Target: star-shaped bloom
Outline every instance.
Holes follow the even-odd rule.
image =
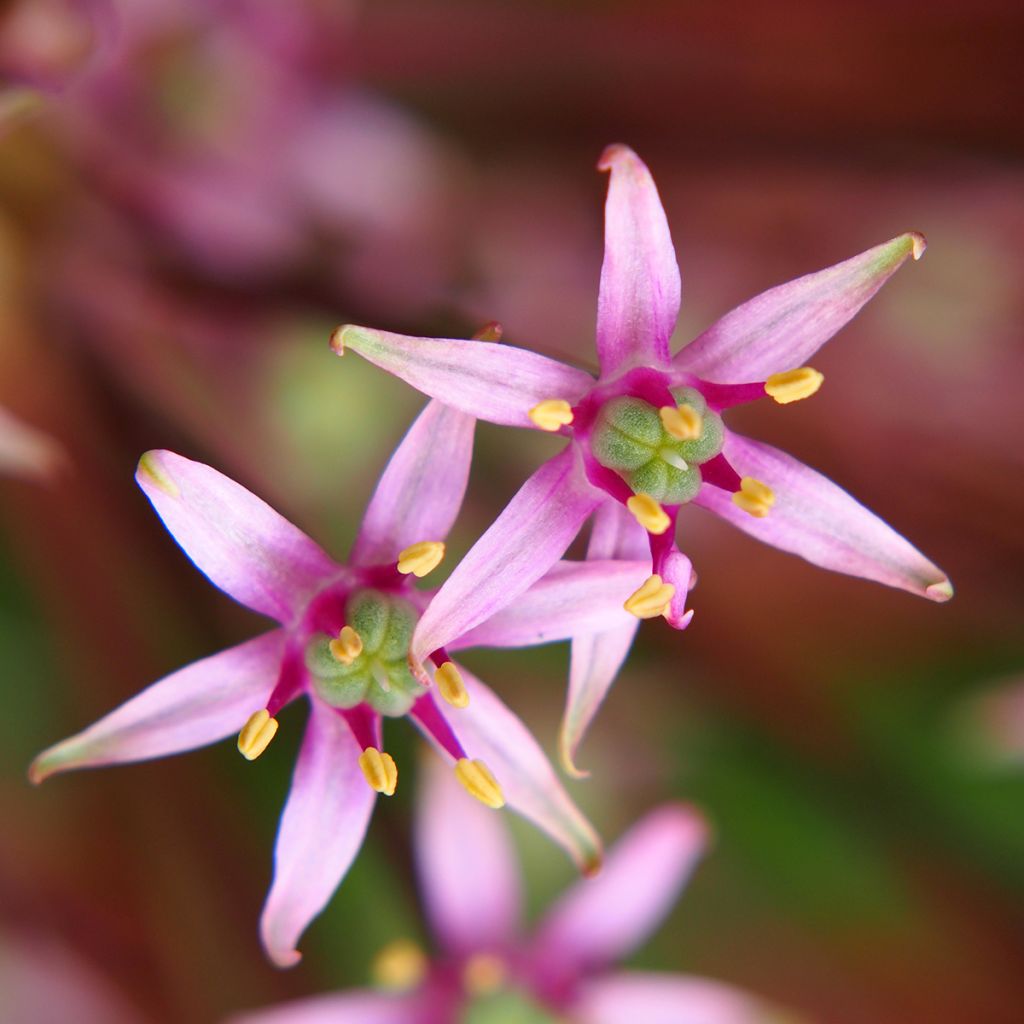
[[[471,416],[433,401],[422,412],[393,456],[371,500],[347,564],[336,563],[312,540],[246,489],[213,469],[167,451],[152,451],[141,458],[136,478],[170,532],[199,569],[232,598],[281,624],[267,633],[187,666],[156,683],[90,727],[39,755],[30,771],[34,781],[74,768],[147,759],[199,747],[238,733],[239,750],[251,760],[264,751],[277,729],[277,711],[301,695],[310,698],[311,712],[276,842],[274,879],[261,917],[261,939],[271,958],[282,967],[298,961],[297,941],[313,917],[320,913],[359,850],[377,794],[394,793],[398,767],[382,745],[382,719],[409,716],[449,762],[466,790],[493,808],[507,803],[562,844],[585,872],[595,869],[600,859],[600,841],[564,790],[531,733],[482,682],[452,661],[447,649],[433,650],[434,679],[411,668],[407,653],[433,597],[412,583],[437,565],[466,489],[475,422]],[[607,628],[623,616],[619,592],[644,577],[643,562],[591,560],[559,563],[509,607],[492,598],[477,628],[453,636],[452,649],[483,643],[496,647],[525,646]]]
[[[379,991],[359,990],[311,998],[235,1017],[230,1024],[503,1024],[514,1021],[524,1024],[620,1024],[631,1019],[648,1024],[768,1024],[770,1010],[752,996],[711,979],[668,973],[618,971],[613,966],[642,944],[669,911],[705,849],[708,831],[701,817],[687,805],[669,804],[650,812],[611,848],[600,876],[580,881],[563,894],[529,934],[522,926],[521,881],[514,849],[502,824],[465,797],[444,773],[431,769],[418,805],[417,850],[421,894],[438,950],[431,959],[409,940],[399,940],[382,950],[373,964]]]
[[[350,325],[335,330],[331,344],[339,355],[350,349],[431,396],[493,423],[560,433],[571,443],[535,473],[444,586],[422,623],[413,655],[418,658],[474,624],[484,594],[523,591],[561,555],[589,516],[598,510],[603,525],[591,543],[604,557],[636,557],[639,549],[650,548],[651,575],[624,604],[639,619],[662,616],[677,629],[689,624],[686,595],[693,582],[692,564],[675,543],[676,516],[687,503],[710,509],[747,533],[823,567],[864,577],[943,602],[953,595],[947,576],[894,530],[823,476],[776,449],[729,431],[722,416],[730,407],[766,396],[783,405],[814,395],[824,377],[805,362],[862,307],[909,257],[920,258],[926,243],[919,233],[906,233],[832,267],[774,288],[740,305],[673,355],[668,347],[680,306],[680,277],[669,229],[653,178],[632,150],[620,145],[607,148],[597,166],[610,173],[597,321],[598,376],[524,349],[483,343],[467,353],[460,341],[411,337]],[[633,635],[628,625],[603,633],[582,635],[574,641],[569,697],[561,736],[562,757],[570,771],[578,744],[627,653]]]

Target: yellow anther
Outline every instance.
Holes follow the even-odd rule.
[[[674,585],[663,582],[662,577],[657,574],[652,574],[625,602],[623,606],[626,611],[641,619],[650,619],[663,614],[667,611],[676,590]]]
[[[447,661],[437,668],[435,674],[435,681],[442,698],[449,704],[457,708],[465,708],[469,703],[469,694],[458,668],[453,662]]]
[[[419,578],[424,577],[436,568],[444,558],[446,549],[444,543],[439,541],[422,541],[411,545],[400,552],[397,564],[398,572],[404,574],[412,574]]]
[[[358,760],[359,765],[368,784],[377,792],[387,796],[393,795],[396,788],[398,774],[396,764],[390,754],[380,751],[374,747],[368,747],[363,751]]]
[[[775,495],[771,488],[756,479],[749,477],[744,477],[741,481],[741,490],[732,495],[732,499],[735,505],[752,516],[759,518],[766,517],[775,502]]]
[[[362,639],[356,630],[347,625],[342,628],[337,638],[331,640],[328,645],[331,655],[339,662],[344,665],[351,665],[364,649]]]
[[[262,709],[252,714],[239,734],[237,744],[239,752],[249,761],[254,760],[264,752],[277,732],[279,724],[277,720],[269,715],[268,710]]]
[[[485,953],[478,953],[469,957],[462,970],[462,985],[467,994],[476,997],[484,997],[492,994],[501,988],[507,976],[507,968],[504,960],[495,954]]]
[[[809,366],[770,375],[764,385],[765,392],[779,404],[787,404],[809,398],[819,390],[824,379],[823,374]]]
[[[567,401],[559,399],[550,399],[542,402],[532,408],[528,414],[531,421],[540,429],[551,432],[557,431],[562,427],[572,423],[574,416],[570,405]]]
[[[665,431],[679,440],[696,440],[700,438],[703,431],[703,417],[691,406],[682,404],[675,407],[667,406],[659,409],[659,415]]]
[[[471,795],[486,805],[494,809],[501,809],[505,803],[501,788],[492,774],[483,761],[476,759],[461,758],[456,762],[455,773],[458,780]]]
[[[641,526],[650,533],[660,535],[666,532],[671,524],[671,519],[658,502],[649,495],[641,493],[632,496],[626,501],[627,508]]]
[[[400,939],[386,945],[378,953],[371,964],[371,975],[376,986],[393,991],[408,991],[416,987],[425,977],[428,965],[426,956],[417,944],[407,939]]]

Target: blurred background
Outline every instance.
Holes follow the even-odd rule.
[[[677,909],[634,963],[719,977],[827,1024],[1015,1024],[1024,1007],[1024,702],[1012,697],[1015,674],[1024,687],[1023,413],[1024,136],[1020,63],[1024,8],[1010,0],[844,4],[524,0],[291,0],[15,0],[0,6],[0,802],[0,1020],[209,1023],[231,1010],[367,981],[370,958],[389,939],[423,936],[410,873],[411,783],[379,807],[361,858],[304,943],[304,963],[284,974],[264,962],[255,929],[304,710],[286,711],[278,742],[254,765],[227,743],[182,758],[60,777],[35,791],[24,778],[31,757],[178,666],[256,633],[263,624],[208,585],[177,549],[132,481],[139,453],[160,446],[211,463],[258,493],[341,556],[387,455],[422,403],[414,392],[354,357],[339,361],[326,347],[331,327],[350,320],[414,334],[465,336],[495,318],[508,341],[591,366],[605,182],[593,167],[605,143],[628,142],[651,166],[667,209],[684,278],[679,344],[751,294],[915,228],[931,243],[814,362],[828,382],[813,402],[743,408],[729,421],[826,471],[949,571],[958,595],[945,607],[813,568],[690,510],[680,536],[699,574],[693,625],[682,635],[648,623],[580,757],[594,776],[570,789],[609,840],[646,808],[673,797],[699,802],[713,823],[717,841]],[[456,560],[557,441],[481,425],[470,493],[447,564]],[[552,751],[565,690],[566,648],[468,657]],[[571,867],[545,839],[516,827],[536,908],[571,877]],[[387,742],[403,766],[416,762],[413,732],[396,722]]]

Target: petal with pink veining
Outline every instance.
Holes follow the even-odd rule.
[[[702,817],[688,805],[668,804],[649,813],[609,850],[602,872],[596,878],[577,881],[554,905],[540,925],[532,950],[540,963],[555,964],[569,976],[604,968],[630,953],[646,939],[670,910],[707,843],[707,827]]]
[[[680,275],[666,217],[653,178],[645,165],[630,148],[616,144],[605,149],[598,163],[599,169],[611,171],[605,211],[605,248],[598,303],[597,344],[602,376],[607,376],[631,365],[667,365],[670,355],[669,342],[680,308]]]
[[[324,909],[361,847],[377,794],[365,782],[358,764],[361,748],[340,715],[314,699],[304,739],[294,772],[291,790],[280,821],[274,856],[274,878],[261,916],[260,929],[263,944],[271,960],[280,967],[293,966],[300,958],[296,943],[311,921]]]
[[[666,973],[621,972],[595,978],[582,986],[574,1010],[579,1024],[621,1024],[625,1021],[636,1021],[646,1024],[767,1024],[779,1018],[772,1013],[770,1007],[739,989],[704,978]]]
[[[424,611],[414,634],[411,655],[418,661],[490,618],[520,596],[562,556],[587,517],[602,500],[603,495],[588,483],[574,445],[570,446],[538,469],[461,561]]]
[[[535,428],[527,413],[544,400],[563,399],[573,405],[594,385],[594,379],[586,372],[530,351],[502,344],[474,340],[436,339],[405,336],[349,324],[336,333],[333,344],[336,351],[350,349],[426,394],[485,421],[506,425]]]
[[[421,765],[423,775],[415,819],[416,859],[422,896],[434,933],[449,952],[459,955],[510,948],[519,936],[521,905],[521,880],[517,857],[504,818],[469,795],[456,780],[449,766],[432,756]]]
[[[740,383],[762,381],[772,374],[803,366],[825,342],[850,321],[909,257],[919,258],[925,246],[924,237],[911,231],[841,263],[772,288],[732,310],[677,353],[673,360],[674,368],[717,383]]]
[[[494,693],[464,667],[459,666],[470,697],[469,705],[461,710],[439,703],[440,711],[461,743],[470,759],[482,759],[497,779],[508,805],[547,833],[566,850],[584,873],[593,873],[600,866],[602,855],[601,842],[590,824],[571,800],[538,743],[522,721],[509,710]],[[444,750],[438,747],[443,756],[451,760]]]
[[[723,453],[741,476],[751,476],[768,485],[775,493],[775,502],[766,518],[754,518],[737,507],[726,490],[703,486],[694,503],[713,511],[747,533],[767,543],[800,556],[821,567],[877,581],[939,602],[948,600],[954,591],[946,575],[898,533],[830,480],[778,449],[728,432]]]
[[[382,564],[395,561],[402,550],[418,541],[443,541],[454,523],[465,495],[472,455],[475,417],[447,406],[435,398],[421,412],[394,453],[379,482],[365,514],[350,560],[353,565]]]
[[[254,494],[211,467],[165,450],[150,451],[141,457],[135,478],[166,526],[187,555],[213,583],[242,604],[285,623],[292,621],[315,591],[340,569],[318,545]]]
[[[225,1024],[421,1024],[430,1021],[428,998],[417,994],[399,995],[367,991],[354,990],[335,994],[316,996],[232,1016]]]
[[[47,749],[34,760],[29,775],[35,783],[53,774],[79,768],[144,760],[197,748],[236,734],[254,711],[264,707],[277,678],[286,639],[282,630],[275,630],[193,663],[161,679],[83,731]]]

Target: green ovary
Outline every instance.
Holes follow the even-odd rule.
[[[363,643],[362,652],[348,666],[334,658],[329,646],[331,638],[321,634],[312,640],[306,652],[306,661],[317,695],[331,706],[347,709],[365,702],[382,715],[396,717],[406,714],[425,690],[412,674],[408,665],[409,648],[417,617],[416,611],[407,601],[372,590],[361,590],[352,595],[346,605],[346,623],[358,633]]]
[[[672,393],[678,404],[689,406],[702,417],[701,437],[685,441],[675,438],[664,429],[658,409],[643,400],[626,396],[611,400],[601,409],[591,437],[591,452],[601,465],[618,473],[635,494],[646,494],[665,505],[684,504],[696,497],[702,482],[699,466],[720,454],[724,440],[724,427],[720,416],[709,410],[701,392],[691,388],[676,388]]]

